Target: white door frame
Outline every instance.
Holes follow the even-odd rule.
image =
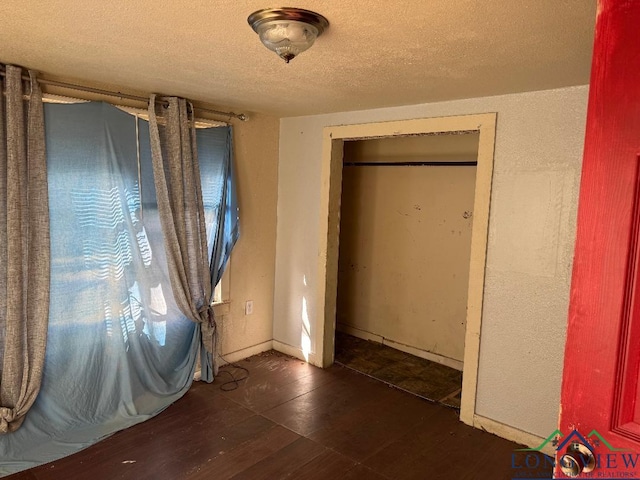
[[[315,329],[316,362],[324,367],[330,366],[334,361],[334,341],[335,337],[341,192],[342,184],[343,144],[345,140],[362,140],[397,136],[469,133],[479,133],[479,139],[472,230],[463,373],[462,397],[460,417],[463,422],[473,425],[475,412],[486,257],[490,201],[497,113],[481,114],[347,125],[324,127],[323,138],[318,266],[318,308],[317,317],[324,327]]]

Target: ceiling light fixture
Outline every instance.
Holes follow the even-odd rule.
[[[329,25],[328,19],[312,11],[295,8],[283,8],[264,9],[254,12],[248,18],[248,23],[259,36],[261,41],[269,50],[273,51],[288,63],[299,54],[311,47],[317,37],[321,35]]]

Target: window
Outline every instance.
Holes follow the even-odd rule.
[[[52,248],[52,297],[58,304],[60,318],[93,325],[97,336],[102,329],[110,337],[119,337],[126,350],[131,348],[132,338],[145,337],[148,341],[163,347],[171,344],[172,327],[182,316],[170,299],[171,288],[168,280],[162,231],[157,208],[151,160],[148,123],[107,104],[90,102],[70,105],[46,105]],[[224,199],[232,185],[228,177],[228,160],[230,153],[230,127],[197,128],[198,154],[210,260],[217,235],[222,238],[217,226],[225,219],[228,207]],[[228,283],[218,282],[215,300],[223,301]],[[219,248],[226,248],[223,240]]]
[[[210,260],[213,252],[213,242],[215,233],[218,229],[219,222],[229,219],[230,210],[234,207],[223,201],[222,195],[233,196],[229,172],[223,171],[226,165],[225,158],[230,155],[231,141],[228,128],[197,128],[197,138],[198,152],[202,182],[202,191],[207,227],[207,236],[209,244]],[[215,312],[220,315],[225,314],[227,310],[220,304],[229,303],[229,276],[228,269],[222,269],[226,271],[215,286],[213,294],[213,303],[219,305]],[[224,244],[219,248],[227,248]]]

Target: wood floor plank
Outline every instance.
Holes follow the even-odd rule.
[[[312,460],[291,473],[290,478],[297,480],[314,480],[341,479],[350,470],[357,466],[357,462],[346,457],[332,450],[327,450]]]
[[[222,452],[216,457],[204,463],[196,465],[184,478],[190,480],[209,480],[213,478],[220,480],[228,479],[246,470],[271,455],[275,454],[285,447],[297,440],[300,436],[280,426],[276,425],[263,435],[255,438],[229,451]]]
[[[424,400],[404,392],[388,388],[384,390],[380,390],[379,394],[356,410],[336,417],[323,428],[311,434],[309,438],[341,453],[357,461],[362,461],[407,433],[417,424],[439,414],[441,408]]]
[[[79,453],[86,467],[93,471],[118,462],[136,462],[123,464],[123,471],[137,470],[138,458],[131,458],[131,454],[135,452],[142,446],[171,449],[176,444],[180,445],[197,437],[199,432],[205,429],[216,431],[232,426],[253,416],[253,412],[223,397],[217,397],[207,402],[200,401],[193,395],[187,395],[156,417],[112,436]],[[54,462],[45,470],[37,469],[38,474],[42,479],[71,478],[76,474],[77,459],[75,455]],[[185,421],[185,412],[188,412],[189,420]]]
[[[140,436],[137,432],[129,430],[125,432],[126,442],[95,445],[100,452],[92,455],[87,461],[84,452],[34,469],[39,480],[83,480],[89,478],[93,480],[107,480],[112,478],[131,479],[156,479],[159,471],[167,478],[183,478],[186,472],[195,464],[203,463],[225,451],[252,439],[273,427],[274,423],[260,416],[252,416],[244,421],[225,428],[212,428],[206,423],[197,424],[195,420],[188,430],[188,435],[176,437],[175,432],[158,430],[157,434]]]
[[[299,396],[309,392],[332,380],[331,377],[324,375],[321,372],[317,371],[286,383],[279,382],[275,383],[270,380],[271,377],[263,377],[262,381],[254,380],[249,382],[240,389],[229,392],[225,392],[224,396],[257,413],[266,411]]]
[[[229,370],[233,372],[237,375],[246,375],[243,371],[233,370],[233,365],[238,365],[248,370],[248,379],[242,383],[246,385],[251,385],[255,383],[261,384],[265,378],[269,378],[271,383],[275,385],[282,385],[299,379],[311,374],[318,374],[318,369],[305,362],[274,351],[262,353],[230,365],[221,367],[221,370]],[[225,379],[220,375],[221,380]]]
[[[420,480],[425,478],[470,480],[482,478],[501,479],[510,479],[515,475],[511,465],[511,454],[520,446],[486,432],[470,427],[459,422],[454,412],[443,409],[442,413],[418,425],[408,433],[366,459],[362,462],[371,469],[392,479]]]
[[[348,471],[343,476],[339,477],[342,480],[389,480],[388,477],[379,474],[367,467],[360,464]],[[429,475],[424,477],[424,479],[430,479]]]
[[[280,450],[275,454],[268,457],[240,473],[232,477],[233,480],[266,480],[281,479],[292,476],[291,474],[317,457],[326,451],[324,447],[308,439],[302,437],[297,440],[286,447]]]
[[[381,383],[365,376],[357,374],[343,367],[334,367],[333,375],[335,379],[321,387],[264,412],[264,416],[304,436],[308,435],[333,423],[336,418],[345,416],[363,407],[363,405],[381,395]],[[386,391],[382,386],[382,392]]]
[[[125,430],[77,454],[7,478],[18,480],[138,480],[271,479],[334,480],[445,479],[466,480],[511,478],[511,454],[518,445],[462,424],[455,410],[428,402],[343,367],[321,370],[280,354],[253,357],[244,363],[251,366],[251,382],[241,382],[234,392],[220,392],[220,382],[212,384],[196,383],[184,397],[153,419]],[[384,358],[371,361],[383,363]]]
[[[225,453],[233,450],[241,445],[265,434],[274,427],[274,423],[260,416],[253,416],[246,420],[224,429],[219,430],[208,428],[206,424],[201,426],[198,433],[194,433],[194,437],[178,445],[168,446],[158,451],[170,452],[170,454],[158,459],[152,469],[143,471],[135,478],[153,480],[157,479],[157,472],[163,472],[164,478],[177,479],[186,478],[195,465],[202,465]]]

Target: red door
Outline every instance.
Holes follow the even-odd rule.
[[[580,197],[561,400],[560,431],[563,437],[559,439],[556,455],[556,478],[568,478],[559,468],[562,463],[567,471],[595,468],[591,473],[579,473],[578,478],[640,478],[640,126],[640,0],[600,0],[597,18]]]

